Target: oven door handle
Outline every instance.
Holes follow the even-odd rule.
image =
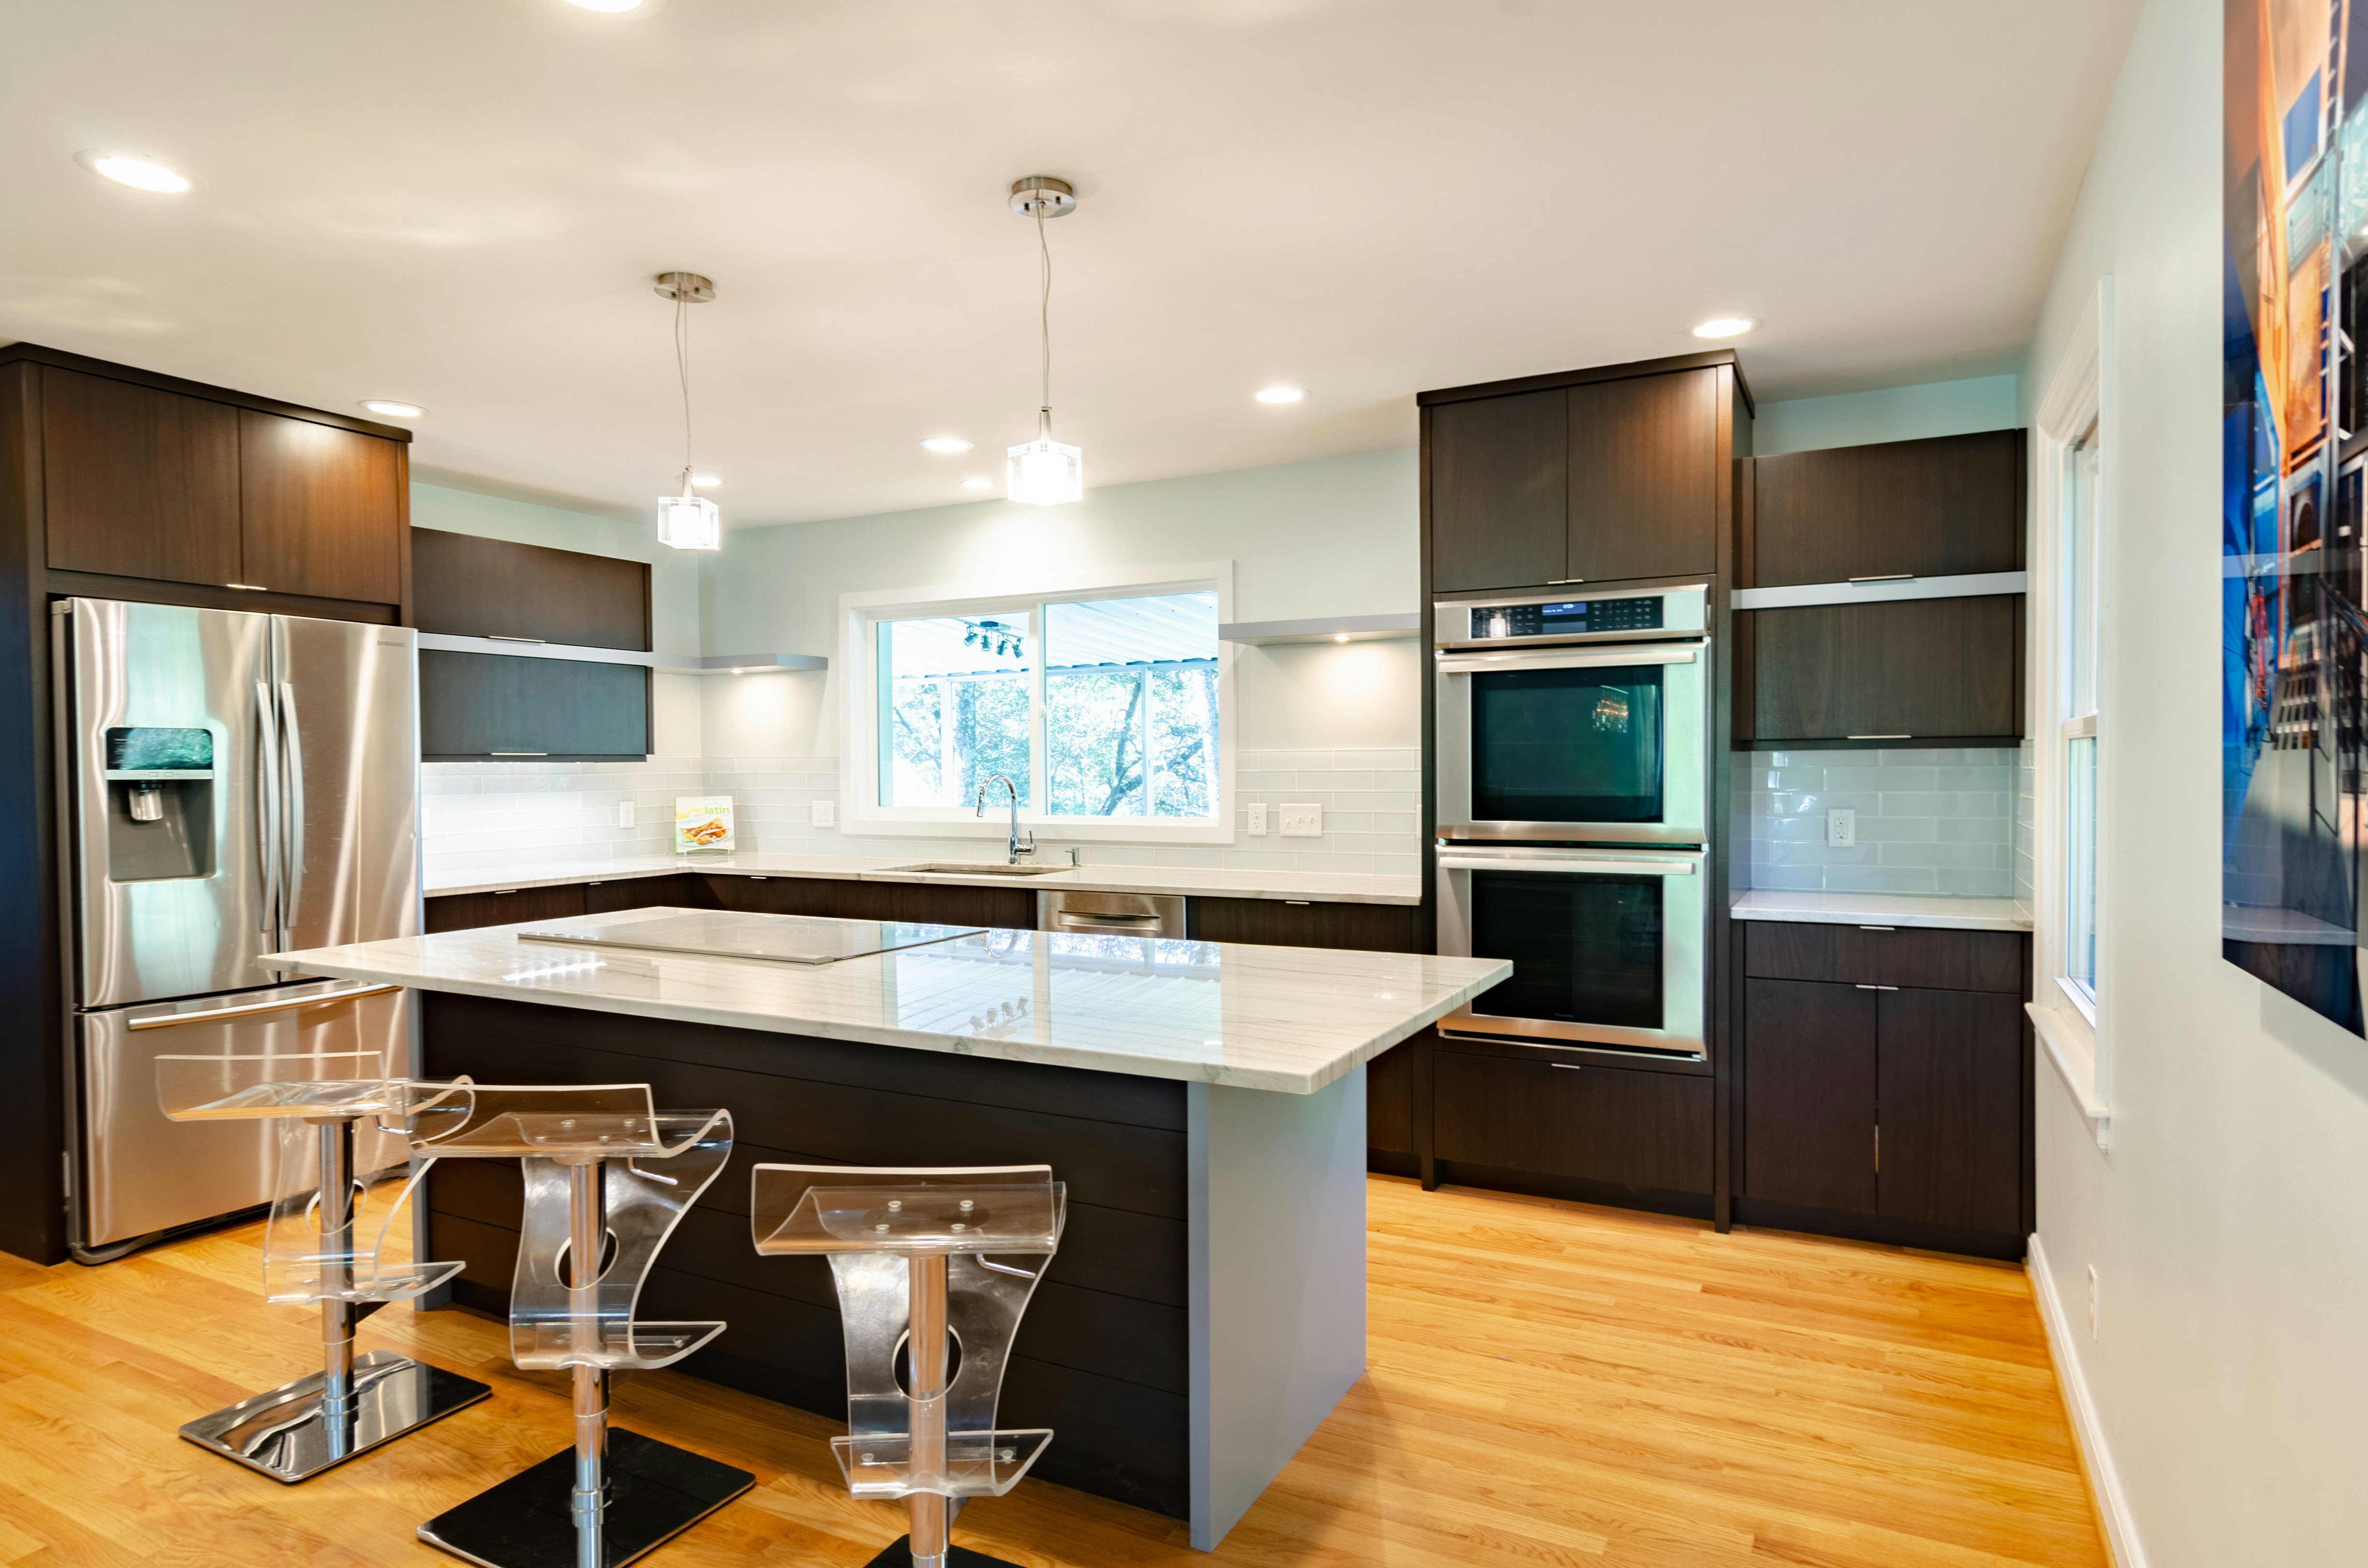
[[[1700,649],[1694,646],[1645,645],[1618,650],[1551,653],[1534,650],[1492,653],[1438,652],[1435,656],[1437,672],[1447,675],[1664,665],[1688,665],[1697,663]]]
[[[1554,858],[1540,857],[1480,856],[1442,851],[1436,858],[1440,869],[1540,871],[1565,874],[1596,874],[1689,876],[1696,874],[1696,863],[1690,860],[1648,860]]]

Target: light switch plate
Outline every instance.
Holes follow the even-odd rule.
[[[1827,812],[1826,842],[1828,846],[1840,847],[1855,846],[1855,810],[1850,808],[1835,808]]]
[[[1280,830],[1282,836],[1321,837],[1322,834],[1322,806],[1316,803],[1281,803],[1280,808],[1281,823]]]
[[[1247,807],[1247,831],[1248,835],[1262,836],[1268,835],[1268,806],[1263,802],[1251,802]]]
[[[630,828],[635,826],[635,803],[630,801],[619,802],[617,810],[617,825],[620,828]]]
[[[828,800],[815,800],[810,802],[810,824],[815,826],[836,826],[836,802]]]

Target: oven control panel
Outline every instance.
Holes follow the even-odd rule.
[[[1435,608],[1435,642],[1441,647],[1484,643],[1631,640],[1660,633],[1700,636],[1706,629],[1706,588],[1686,587],[1578,597],[1527,595],[1516,597],[1438,602]]]

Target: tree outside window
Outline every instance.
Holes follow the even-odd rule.
[[[1205,592],[1043,602],[1021,609],[882,621],[878,624],[880,803],[887,807],[957,807],[973,804],[982,781],[1000,773],[1017,785],[1023,811],[1087,819],[1206,820],[1218,813],[1219,755],[1217,595]]]

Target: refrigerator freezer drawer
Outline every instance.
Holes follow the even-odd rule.
[[[234,1013],[157,1027],[173,1007],[147,1006],[84,1014],[78,1017],[82,1158],[77,1191],[82,1245],[95,1249],[269,1202],[275,1188],[280,1134],[276,1119],[172,1122],[158,1107],[155,1061],[160,1056],[383,1051],[396,1071],[406,1071],[409,1058],[408,994],[382,993],[275,1011]],[[408,1156],[404,1142],[365,1120],[357,1130],[355,1169],[366,1173],[402,1165]],[[350,989],[347,983],[321,982],[209,999],[223,1007],[304,998]],[[313,1142],[300,1121],[302,1157],[310,1165]],[[198,1013],[214,1009],[188,1003],[178,1010]]]

